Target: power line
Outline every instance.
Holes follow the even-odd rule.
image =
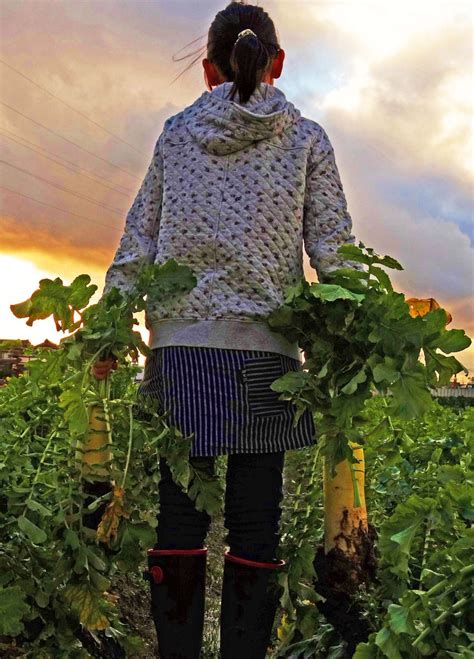
[[[77,175],[81,176],[118,193],[127,196],[133,194],[133,190],[125,188],[121,190],[117,187],[112,186],[102,182],[97,179],[110,180],[97,174],[93,176],[82,171],[78,171],[78,169],[82,169],[82,167],[55,154],[34,143],[5,129],[0,131],[0,134],[28,149],[57,164],[71,171]],[[45,155],[47,153],[51,154],[51,156]],[[5,134],[10,132],[10,135]],[[33,146],[28,146],[29,144]]]
[[[102,227],[111,228],[115,230],[119,228],[119,227],[108,224],[98,222],[95,220],[70,211],[65,210],[45,202],[36,199],[28,195],[16,191],[11,189],[6,186],[0,185],[0,189],[6,190],[12,193],[29,199],[35,201],[35,202],[74,216]]]
[[[136,151],[136,152],[146,156],[147,154],[138,149],[133,145],[129,143],[119,136],[113,133],[92,119],[81,111],[73,107],[56,95],[18,70],[0,58],[0,62],[31,83],[63,104],[68,108],[77,113],[114,138]]]
[[[83,199],[98,206],[122,216],[123,216],[123,212],[119,210],[112,207],[107,206],[96,200],[80,193],[77,193],[69,189],[59,185],[55,183],[15,165],[4,160],[0,159],[0,163],[6,164],[7,165],[31,176],[60,190],[68,193],[81,199]]]
[[[63,136],[33,119],[24,114],[15,108],[2,101],[0,101],[1,104],[12,110],[30,121],[35,124],[39,126],[58,137],[69,143],[73,145],[90,155],[121,171],[138,180],[141,178],[107,160],[88,150],[71,140]]]

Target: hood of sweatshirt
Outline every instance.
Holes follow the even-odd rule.
[[[206,91],[189,106],[183,110],[186,128],[196,141],[209,152],[218,155],[223,155],[239,151],[254,142],[281,134],[300,118],[301,113],[292,103],[287,100],[283,91],[271,84],[262,82],[253,93],[247,103],[240,105],[238,91],[231,101],[229,97],[233,82],[223,82],[210,92]]]

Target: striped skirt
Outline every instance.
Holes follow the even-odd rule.
[[[182,346],[167,346],[154,349],[146,361],[143,381],[139,389],[140,394],[152,396],[157,399],[160,412],[169,411],[168,423],[176,427],[186,436],[194,432],[189,457],[237,453],[263,453],[302,448],[316,443],[313,415],[307,410],[302,414],[295,428],[293,423],[296,407],[289,401],[278,400],[280,394],[270,389],[271,383],[287,372],[302,370],[302,364],[298,360],[274,352],[247,350],[236,350],[208,347]]]

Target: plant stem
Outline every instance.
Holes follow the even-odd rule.
[[[447,585],[449,581],[448,577],[445,577],[422,595],[428,599],[434,596],[439,596],[441,600],[456,588],[456,584],[449,586],[443,592],[443,588]],[[462,568],[458,573],[463,577],[467,576],[472,572],[474,572],[474,564],[470,564]],[[414,646],[426,638],[431,628],[428,627],[417,637],[413,643]],[[412,604],[411,604],[408,610],[411,612],[419,605],[419,600],[417,600]],[[446,613],[453,610],[458,605],[454,604],[450,609],[439,616],[435,619],[435,623],[439,619]],[[456,604],[460,602],[464,603],[465,597]]]
[[[354,508],[360,508],[361,506],[360,492],[359,489],[357,479],[356,479],[354,463],[349,460],[349,466],[350,470],[354,496]]]
[[[129,434],[128,449],[126,463],[123,476],[121,485],[122,489],[124,489],[129,467],[132,449],[133,443],[133,405],[128,405],[129,413]]]
[[[428,547],[431,531],[431,525],[428,520],[426,523],[426,530],[423,547],[423,551],[420,570],[420,576],[418,584],[418,587],[421,588],[421,581],[422,577],[421,577],[425,564],[428,551]]]
[[[42,455],[35,474],[32,484],[31,489],[28,496],[21,516],[25,516],[27,510],[28,504],[31,499],[33,495],[34,487],[38,479],[41,472],[42,466],[46,458],[47,453],[53,439],[56,435],[56,432],[52,432],[42,453]]]
[[[449,616],[457,610],[461,608],[468,602],[468,598],[465,597],[460,600],[454,604],[447,610],[443,612],[433,620],[433,625],[438,625],[445,621]],[[414,648],[421,643],[428,635],[433,628],[434,627],[430,626],[425,628],[413,642],[412,644]]]
[[[105,379],[101,380],[99,384],[99,390],[102,401],[107,437],[107,446],[111,445],[113,440],[112,435],[112,431],[110,419],[109,399],[110,393],[110,376],[108,375]]]

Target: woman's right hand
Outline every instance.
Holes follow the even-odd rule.
[[[92,373],[96,379],[101,380],[105,379],[109,374],[112,370],[116,370],[118,366],[117,357],[113,356],[103,360],[99,360],[94,363],[92,367]]]

